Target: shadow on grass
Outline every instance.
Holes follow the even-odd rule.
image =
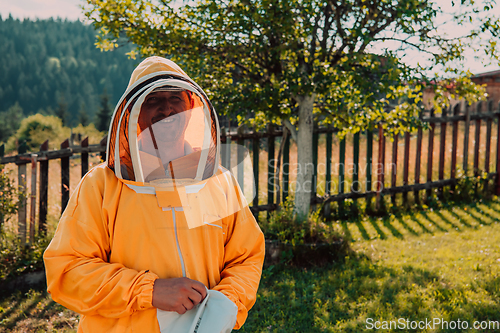
[[[429,216],[426,211],[422,211],[421,210],[420,215],[432,224],[438,229],[443,232],[448,232],[448,230],[429,217]]]
[[[454,209],[450,209],[446,211],[454,218],[462,224],[468,228],[474,229],[478,229],[478,227],[476,225],[472,225],[469,223],[455,212],[455,211],[452,210]]]
[[[407,223],[402,216],[398,216],[397,219],[397,220],[403,227],[404,228],[409,232],[415,236],[419,236],[420,234],[419,232],[415,230],[409,225]]]
[[[438,317],[444,320],[466,320],[471,324],[477,320],[498,320],[500,288],[500,279],[496,278],[474,287],[466,286],[453,286],[453,281],[448,281],[435,272],[409,265],[403,265],[396,267],[387,267],[371,262],[368,258],[356,259],[351,258],[342,264],[335,264],[319,269],[302,269],[280,266],[264,271],[257,302],[240,332],[373,332],[375,329],[369,329],[367,319],[386,321],[397,320],[401,318],[417,321]],[[442,330],[438,328],[437,332],[459,332],[460,330]],[[415,331],[402,329],[396,331],[407,332]],[[478,302],[473,299],[483,300]]]
[[[369,240],[371,239],[362,222],[358,220],[357,222],[356,220],[356,224],[362,236],[365,240]]]
[[[440,212],[442,211],[435,211],[435,213],[441,220],[449,225],[454,229],[458,231],[463,231],[462,226],[460,226],[457,224],[453,223],[453,221],[448,217],[447,217]]]

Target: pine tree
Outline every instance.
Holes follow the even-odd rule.
[[[83,102],[82,101],[78,115],[78,119],[79,123],[83,126],[87,126],[89,123],[89,117],[87,112],[85,103]]]
[[[100,97],[100,107],[97,114],[96,115],[97,119],[96,120],[96,128],[100,131],[107,131],[108,129],[111,116],[111,109],[109,105],[109,97],[106,90],[104,90],[102,95]]]
[[[66,121],[67,115],[68,105],[65,100],[64,96],[61,96],[58,103],[58,107],[55,112],[56,116],[61,119],[63,127],[67,125]]]

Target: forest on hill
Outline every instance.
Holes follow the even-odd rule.
[[[103,108],[103,104],[109,103],[109,108],[113,108],[125,90],[131,73],[140,60],[130,60],[126,54],[132,47],[131,45],[120,48],[112,52],[102,52],[94,46],[96,33],[92,25],[88,25],[78,21],[70,21],[58,19],[34,20],[27,19],[23,20],[14,19],[10,16],[4,19],[0,16],[0,53],[2,57],[0,64],[0,124],[0,131],[6,126],[5,121],[17,123],[23,118],[36,113],[59,116],[66,126],[73,127],[83,122],[90,123],[97,121],[99,110]],[[18,119],[6,119],[8,115],[15,115]]]

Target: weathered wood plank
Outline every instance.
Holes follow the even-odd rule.
[[[331,195],[331,183],[332,163],[332,147],[333,141],[332,136],[333,138],[332,132],[328,132],[327,134],[326,132],[326,164],[325,187],[325,195]],[[331,213],[331,208],[330,204],[326,204],[324,208],[324,215],[325,217],[329,217]]]
[[[390,195],[394,193],[402,193],[406,192],[415,191],[427,190],[441,187],[446,186],[450,186],[455,183],[456,184],[457,179],[446,179],[441,181],[434,181],[426,183],[401,186],[386,188],[382,190],[383,195]],[[377,194],[378,193],[373,191],[371,192],[356,193],[350,192],[328,197],[318,197],[316,203],[326,203],[330,202],[343,200],[348,199],[361,198]],[[491,173],[487,175],[488,179],[495,179],[497,174],[495,173]]]
[[[450,179],[455,179],[456,177],[457,154],[458,142],[458,131],[459,121],[454,121],[453,123],[452,136],[452,145],[451,158],[450,175]],[[457,116],[460,112],[460,103],[457,103],[453,109],[453,114]],[[450,188],[450,189],[453,194],[455,190],[455,186],[453,183]]]
[[[366,172],[366,191],[371,193],[372,189],[372,185],[373,163],[373,130],[368,129],[366,133],[366,161],[367,165]],[[366,203],[367,209],[369,212],[372,208],[372,196],[366,196]]]
[[[408,185],[409,181],[409,167],[410,145],[410,132],[405,132],[404,139],[404,151],[403,172],[403,185]],[[409,193],[405,192],[402,197],[403,197],[403,205],[407,205],[408,203],[408,194]]]
[[[474,151],[474,176],[476,177],[478,176],[480,171],[479,168],[479,157],[480,145],[481,123],[481,119],[477,119],[475,122],[475,130]],[[479,114],[482,112],[482,102],[477,102],[476,109],[476,113]],[[477,191],[477,186],[476,189]]]
[[[268,168],[268,205],[274,204],[274,195],[276,187],[275,182],[275,136],[271,135],[268,138],[268,164],[267,162]],[[267,130],[272,134],[274,130],[273,127],[270,125]]]
[[[36,208],[36,199],[37,177],[37,155],[32,153],[31,158],[31,182],[30,205],[30,214],[29,243],[33,244],[35,237],[35,230]]]
[[[81,173],[82,179],[88,171],[89,169],[89,153],[85,151],[82,151],[81,154]],[[89,138],[87,137],[81,141],[80,146],[83,148],[85,148],[89,146]]]
[[[46,223],[48,208],[48,180],[49,160],[43,160],[38,163],[40,163],[40,174],[39,197],[39,213],[38,228],[40,234],[46,234]],[[49,150],[49,141],[47,140],[41,145],[40,150],[42,152]]]
[[[421,159],[422,147],[422,140],[423,132],[422,127],[419,127],[417,131],[416,153],[415,155],[416,159],[415,166],[415,178],[414,183],[419,185],[420,181]],[[420,195],[417,189],[414,193],[415,203],[420,204]],[[420,116],[420,118],[422,114],[421,112]]]
[[[378,132],[378,160],[377,175],[378,177],[377,181],[376,194],[377,192],[376,199],[376,210],[380,210],[382,207],[383,193],[385,178],[385,139],[384,130],[382,126],[383,125],[379,125]]]
[[[471,117],[470,112],[470,108],[468,104],[465,104],[465,119],[464,138],[463,159],[463,170],[465,175],[467,176],[468,172],[468,167],[469,141],[470,123]]]
[[[359,192],[360,187],[359,184],[359,163],[360,141],[360,134],[359,132],[354,134],[353,139],[353,162],[354,172],[352,176],[352,179],[351,192]]]
[[[440,142],[439,155],[438,178],[439,180],[443,180],[444,178],[445,154],[446,156],[446,136],[447,124],[446,122],[442,122],[440,128]],[[443,188],[441,187],[442,188],[438,188],[438,195],[441,200],[443,197]],[[442,117],[446,117],[447,112],[446,108],[442,110]]]
[[[317,129],[315,126],[315,130],[313,133],[313,145],[312,149],[313,157],[313,165],[312,186],[311,197],[316,197],[317,193],[318,170],[318,156],[319,136],[319,132],[318,134]]]
[[[245,143],[244,139],[239,138],[237,142],[237,181],[243,192],[244,190],[244,163],[243,163],[245,156]]]
[[[490,172],[490,166],[491,144],[491,138],[492,124],[492,120],[488,117],[486,124],[487,128],[486,135],[485,159],[485,165],[484,167],[487,174]],[[493,101],[491,100],[487,103],[488,113],[492,113],[493,111]],[[487,180],[484,185],[484,192],[487,194],[489,190],[489,183]]]
[[[253,166],[254,179],[255,189],[255,194],[253,200],[253,206],[258,206],[259,202],[259,164],[260,146],[260,142],[259,138],[253,138],[252,141]]]
[[[20,200],[20,204],[18,210],[18,237],[20,238],[21,244],[25,244],[27,239],[27,202],[26,195],[23,195]],[[27,170],[26,164],[18,164],[18,184],[19,192],[26,194],[27,190],[26,168]]]
[[[397,175],[398,150],[398,145],[399,137],[398,135],[394,135],[393,139],[392,152],[392,159],[391,174],[392,172],[391,179],[391,187],[396,187]],[[391,195],[391,201],[394,206],[396,203],[396,194]]]
[[[435,123],[431,123],[429,132],[428,137],[428,147],[427,168],[427,182],[432,182],[433,160],[434,137],[435,131]],[[432,194],[432,190],[429,188],[426,192],[426,202],[429,202],[431,198]],[[432,117],[434,113],[434,109],[430,109],[431,117]]]
[[[66,207],[69,200],[70,188],[70,161],[69,156],[61,158],[61,214],[63,213]],[[69,146],[69,141],[67,138],[61,145],[61,149],[68,148]]]
[[[345,192],[345,168],[346,146],[346,139],[345,137],[339,141],[339,169],[338,171],[339,179],[338,193],[341,194]],[[338,204],[339,204],[339,211],[342,216],[344,213],[344,201],[340,200]]]

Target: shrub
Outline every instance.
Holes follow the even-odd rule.
[[[40,145],[48,139],[51,148],[59,148],[60,143],[70,136],[70,129],[63,126],[61,119],[54,116],[48,116],[37,113],[22,120],[20,127],[14,135],[9,140],[7,146],[7,151],[12,151],[16,149],[16,144],[19,142],[26,141],[29,150],[36,151],[39,149]]]
[[[89,144],[98,144],[105,134],[105,132],[102,132],[98,131],[93,123],[90,124],[84,127],[81,123],[76,127],[71,130],[75,134],[81,134],[82,138],[89,136]]]
[[[294,206],[293,199],[289,197],[281,206],[280,210],[271,213],[269,219],[262,221],[260,225],[265,235],[266,239],[277,240],[283,243],[294,246],[300,244],[309,244],[330,243],[347,239],[342,229],[337,223],[333,222],[327,223],[321,215],[321,208],[311,214],[306,221],[300,222],[295,220],[293,210]]]
[[[5,171],[2,165],[0,165],[0,221],[6,222],[12,215],[16,213],[19,207],[19,202],[22,201],[18,199],[24,194],[18,190],[11,179],[9,172]]]

